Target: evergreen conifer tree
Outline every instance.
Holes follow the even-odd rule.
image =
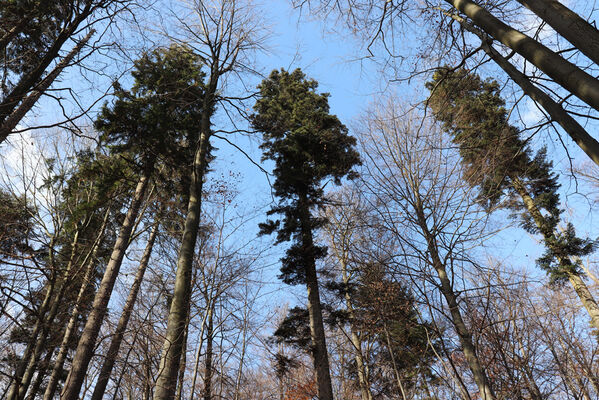
[[[352,168],[360,163],[359,154],[354,150],[355,140],[337,117],[329,113],[328,95],[316,93],[317,82],[308,78],[298,69],[290,73],[284,70],[274,72],[259,85],[260,97],[254,107],[255,113],[252,117],[252,126],[263,135],[263,160],[271,160],[275,162],[273,187],[279,203],[269,211],[268,215],[281,214],[281,220],[270,220],[260,225],[262,234],[277,232],[277,243],[293,241],[282,261],[280,278],[290,285],[305,284],[308,292],[308,312],[310,324],[311,349],[316,373],[319,399],[329,400],[333,398],[316,267],[316,262],[326,254],[327,249],[314,243],[314,231],[323,226],[326,221],[313,215],[314,209],[326,205],[323,183],[329,179],[340,185],[342,177],[353,177]]]
[[[507,206],[520,214],[523,228],[533,234],[541,234],[546,250],[545,254],[537,260],[537,264],[546,271],[552,283],[562,283],[569,280],[591,317],[591,324],[599,330],[599,307],[581,277],[580,257],[590,254],[596,247],[595,241],[577,237],[573,225],[569,223],[561,233],[558,226],[562,212],[560,206],[558,176],[552,170],[552,163],[547,160],[545,148],[534,154],[525,140],[521,138],[519,129],[509,123],[504,101],[500,96],[498,83],[491,80],[482,80],[478,75],[462,70],[440,69],[426,85],[431,92],[428,104],[437,119],[459,147],[465,169],[465,179],[472,185],[480,188],[479,200],[488,207],[495,205],[502,199],[509,199]]]

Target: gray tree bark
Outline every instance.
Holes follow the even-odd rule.
[[[63,400],[73,400],[78,398],[89,364],[93,355],[95,344],[104,318],[106,314],[109,301],[126,251],[130,241],[132,230],[145,194],[153,167],[153,160],[149,160],[138,183],[128,211],[120,230],[100,285],[94,299],[91,310],[79,341],[69,374],[60,397]]]
[[[579,68],[537,41],[504,23],[480,6],[469,0],[444,0],[472,20],[474,24],[493,38],[515,51],[542,71],[568,91],[582,100],[599,112],[599,80]]]
[[[153,247],[159,228],[160,213],[157,213],[154,223],[138,268],[127,298],[113,337],[98,376],[91,399],[94,400],[102,400],[110,377],[132,312],[151,256]]]
[[[455,293],[445,267],[438,253],[435,237],[429,230],[424,212],[418,203],[415,208],[417,219],[421,230],[426,240],[433,267],[436,271],[441,284],[440,289],[448,305],[452,321],[458,335],[461,346],[465,357],[479,390],[482,400],[495,400],[495,395],[490,385],[489,380],[483,367],[476,353],[476,349],[472,340],[472,336],[463,320]]]
[[[190,187],[188,206],[183,237],[178,257],[174,291],[168,318],[167,329],[159,369],[159,374],[153,396],[153,400],[173,400],[176,391],[177,379],[185,334],[191,291],[192,265],[199,226],[201,210],[203,179],[207,163],[208,149],[211,132],[211,116],[218,81],[217,69],[214,68],[205,94],[199,141],[195,154]]]
[[[556,0],[518,0],[518,2],[532,11],[555,30],[559,34],[567,40],[591,60],[595,63],[599,65],[599,31],[592,25],[577,14]]]
[[[328,357],[323,319],[319,291],[315,261],[312,257],[312,260],[308,260],[305,273],[306,284],[308,297],[308,304],[307,306],[309,314],[311,339],[311,349],[316,375],[318,400],[333,400],[333,394]],[[304,249],[311,249],[314,247],[313,236],[310,224],[311,217],[307,208],[305,206],[302,210],[303,214],[301,217],[302,245]],[[300,203],[307,204],[306,199],[300,199]]]

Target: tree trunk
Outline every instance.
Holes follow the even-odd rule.
[[[594,108],[599,111],[599,81],[562,57],[535,40],[505,24],[487,11],[470,0],[445,0],[472,20],[474,24],[491,36],[516,52],[537,67],[564,88]]]
[[[490,45],[490,38],[463,19],[458,19],[464,28],[477,35],[481,40],[481,46],[486,53],[498,66],[502,68],[515,83],[521,88],[523,92],[544,109],[554,121],[558,123],[577,145],[599,166],[599,142],[588,133],[560,104],[556,102],[545,92],[533,84],[527,76],[521,72],[496,50]]]
[[[149,179],[153,169],[154,160],[148,160],[137,186],[127,214],[123,222],[117,239],[98,290],[94,298],[91,310],[79,341],[70,372],[61,395],[61,400],[73,400],[78,398],[87,370],[90,361],[93,355],[95,344],[104,318],[106,314],[109,301],[132,233],[132,229],[136,219],[145,194]]]
[[[174,291],[169,313],[166,334],[159,369],[159,373],[154,392],[153,400],[172,400],[175,394],[185,331],[191,293],[192,266],[200,220],[203,178],[207,163],[208,149],[211,130],[211,116],[217,85],[217,79],[214,70],[204,98],[203,114],[200,129],[200,136],[194,159],[189,195],[188,206],[183,237],[178,257]]]
[[[58,382],[62,373],[64,364],[68,351],[68,346],[76,330],[77,321],[82,311],[82,299],[88,287],[93,275],[97,253],[104,236],[106,227],[111,210],[107,210],[102,223],[99,234],[93,244],[88,260],[84,261],[86,267],[81,285],[71,315],[64,333],[62,341],[57,355],[54,364],[43,398],[45,400],[52,400],[58,385]]]
[[[21,78],[12,90],[4,99],[0,104],[0,126],[4,123],[6,119],[23,99],[30,90],[38,84],[47,67],[59,56],[59,52],[64,43],[68,40],[75,31],[79,24],[89,16],[93,10],[88,4],[83,11],[64,29],[60,33],[52,45],[38,63],[31,71]],[[0,140],[1,145],[3,140]]]
[[[424,212],[418,204],[415,211],[417,215],[418,223],[427,242],[427,246],[431,259],[433,267],[436,271],[441,284],[440,289],[448,305],[452,321],[458,335],[465,357],[479,390],[480,394],[482,400],[495,400],[495,395],[489,383],[489,379],[476,354],[476,350],[472,341],[472,337],[467,327],[462,318],[456,296],[444,265],[437,251],[436,239],[428,228]]]
[[[351,342],[354,349],[354,358],[356,362],[356,366],[358,377],[358,382],[362,400],[374,400],[370,389],[368,368],[364,360],[364,356],[362,350],[362,344],[354,324],[355,319],[355,315],[349,291],[345,290],[344,298],[345,297],[346,308],[350,322]],[[335,249],[336,252],[341,264],[343,282],[346,288],[347,288],[350,282],[347,271],[347,266],[344,255],[339,254],[339,250]]]
[[[131,287],[113,337],[103,363],[92,395],[91,400],[102,400],[114,365],[134,306],[150,259],[153,247],[159,229],[160,213],[158,211],[154,223],[132,285]]]
[[[599,65],[599,31],[593,26],[574,12],[556,0],[518,0],[518,2],[532,11],[555,30],[559,34],[572,44],[597,65]]]
[[[87,43],[95,31],[92,29],[56,66],[34,89],[9,116],[5,120],[0,126],[0,143],[2,143],[27,113],[35,104],[38,100],[51,85],[60,74]]]
[[[208,313],[207,319],[206,338],[206,353],[205,368],[204,380],[203,396],[202,394],[203,400],[212,400],[212,386],[213,364],[213,321],[214,305],[212,305]]]
[[[526,188],[520,180],[516,177],[511,177],[513,186],[522,199],[527,210],[531,215],[537,227],[545,239],[546,243],[551,243],[555,237],[555,233],[547,229],[547,225],[543,216],[530,196]],[[568,278],[571,284],[591,318],[591,324],[595,329],[599,329],[599,306],[590,292],[587,286],[579,275],[568,271]],[[573,264],[572,260],[567,257],[558,256],[558,261],[562,264]]]
[[[72,268],[74,261],[79,240],[80,231],[76,229],[71,245],[71,253],[66,268],[60,275],[56,274],[55,278],[47,289],[44,299],[40,308],[38,317],[31,336],[30,341],[27,345],[25,352],[16,372],[14,380],[8,393],[7,400],[23,399],[24,398],[38,361],[44,347],[49,328],[54,318],[60,302],[64,293],[67,278]],[[52,265],[56,268],[53,260]]]
[[[315,261],[313,255],[310,260],[306,260],[306,267],[305,275],[308,298],[308,308],[310,324],[311,342],[311,348],[317,382],[317,391],[319,400],[333,400],[333,394],[326,343],[326,339],[323,320]],[[308,254],[312,254],[314,246],[310,220],[311,219],[305,198],[300,198],[300,206],[302,214],[301,218],[302,242],[302,247]]]

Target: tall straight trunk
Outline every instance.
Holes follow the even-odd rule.
[[[56,391],[60,377],[62,374],[64,364],[68,351],[68,347],[71,340],[76,331],[77,322],[82,310],[82,299],[89,285],[93,275],[97,253],[105,234],[105,231],[110,213],[110,210],[107,210],[98,234],[94,242],[88,259],[83,261],[86,265],[82,283],[77,296],[75,304],[72,311],[57,355],[54,364],[43,398],[45,400],[52,400]]]
[[[41,306],[38,312],[38,317],[29,341],[22,359],[18,367],[7,397],[8,400],[15,400],[24,398],[30,382],[45,344],[45,340],[48,334],[49,326],[52,322],[63,294],[66,281],[74,262],[79,241],[80,230],[76,230],[71,243],[71,252],[65,269],[60,273],[55,272],[55,278],[47,289]]]
[[[424,211],[418,203],[415,210],[419,225],[427,243],[427,248],[432,262],[432,266],[436,271],[441,284],[440,289],[448,305],[453,325],[456,330],[465,357],[479,391],[482,400],[495,400],[495,395],[490,385],[488,377],[476,353],[476,349],[472,340],[472,336],[463,320],[459,307],[456,294],[453,289],[452,284],[437,249],[436,239],[429,229],[427,223]]]
[[[188,304],[187,317],[187,322],[186,322],[184,335],[180,365],[178,375],[178,383],[175,398],[177,400],[182,400],[183,398],[184,390],[183,386],[184,386],[186,366],[187,348],[187,344],[189,331],[190,315],[190,304]]]
[[[599,65],[599,31],[592,25],[577,14],[556,0],[518,0],[518,2],[532,11],[555,30],[559,34],[567,40],[591,60],[595,63]]]
[[[455,18],[461,23],[464,28],[477,35],[481,40],[481,47],[492,60],[507,73],[510,78],[521,88],[523,92],[544,109],[549,115],[553,121],[557,122],[577,145],[599,166],[599,142],[588,133],[564,108],[541,89],[533,84],[527,76],[521,72],[515,67],[495,49],[491,46],[489,37],[466,21],[460,18]]]
[[[532,217],[537,227],[545,239],[546,243],[554,242],[556,236],[554,231],[548,229],[543,216],[531,197],[523,183],[516,177],[511,177],[512,183],[515,190],[520,195],[527,210]],[[599,329],[599,306],[587,286],[579,275],[567,270],[568,279],[591,318],[591,323],[594,328]],[[573,261],[568,257],[558,256],[558,260],[560,264],[567,264],[574,265]],[[556,254],[560,254],[558,251]]]
[[[31,387],[29,391],[29,395],[27,396],[27,400],[35,400],[40,389],[42,383],[45,377],[46,377],[47,371],[51,361],[54,349],[49,349],[46,354],[43,360],[41,360],[37,368],[37,373],[36,378]]]
[[[206,312],[205,312],[202,320],[200,332],[198,336],[199,340],[196,351],[194,364],[194,368],[192,380],[192,387],[189,400],[193,400],[195,396],[195,390],[197,378],[199,370],[199,363],[201,352],[203,346],[203,342],[204,332],[206,325],[206,321],[211,308],[211,301],[209,300],[206,306]]]
[[[62,71],[71,63],[73,59],[87,43],[95,31],[92,29],[54,68],[34,89],[20,104],[6,119],[0,126],[0,143],[4,141],[21,120],[31,109],[48,88],[49,88]]]
[[[183,236],[178,258],[174,291],[168,318],[167,329],[159,369],[159,373],[153,396],[153,400],[172,400],[175,395],[178,374],[184,339],[191,293],[192,266],[200,220],[203,179],[207,163],[208,149],[211,130],[211,117],[217,85],[216,69],[212,75],[204,99],[203,114],[201,122],[199,142],[196,149],[191,177],[188,205]]]
[[[312,255],[310,260],[306,260],[305,270],[305,276],[308,299],[308,305],[311,339],[311,349],[316,375],[318,400],[333,400],[333,395],[326,341],[319,291],[315,260]],[[302,215],[301,220],[302,247],[309,254],[313,254],[312,249],[314,248],[313,235],[310,221],[311,217],[307,205],[307,199],[304,197],[299,200]]]
[[[91,400],[102,400],[110,377],[133,309],[151,256],[154,243],[159,229],[160,213],[155,216],[155,220],[143,254],[141,259],[133,282],[131,287],[113,337],[98,376]]]
[[[214,331],[213,321],[214,305],[212,305],[208,312],[207,318],[206,337],[206,354],[205,365],[204,382],[203,395],[202,393],[203,400],[212,400],[212,387],[213,365],[213,329]]]
[[[369,373],[367,365],[364,359],[362,348],[362,343],[360,339],[354,323],[356,319],[355,313],[353,308],[351,296],[348,290],[345,290],[344,299],[345,297],[346,309],[350,322],[351,343],[354,349],[354,356],[358,377],[358,382],[362,400],[374,400],[370,389],[369,378]],[[349,286],[349,278],[347,270],[347,264],[343,255],[339,254],[338,255],[341,265],[343,284],[347,287]],[[334,250],[339,253],[337,249]]]
[[[486,10],[470,0],[444,0],[460,11],[473,21],[475,25],[491,36],[519,54],[534,65],[567,90],[585,102],[596,110],[599,110],[599,80],[587,73],[537,41],[505,24]]]
[[[109,261],[97,292],[94,298],[93,304],[78,344],[70,372],[61,395],[61,400],[73,400],[78,398],[89,364],[93,355],[96,342],[103,320],[106,314],[109,301],[126,251],[129,243],[133,227],[143,200],[153,168],[154,160],[148,160],[138,183],[126,216],[122,224]]]

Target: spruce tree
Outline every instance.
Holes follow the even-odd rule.
[[[488,208],[498,204],[500,200],[506,200],[504,204],[520,215],[522,227],[532,234],[541,234],[546,251],[537,261],[538,265],[547,272],[552,283],[559,284],[569,280],[589,313],[594,327],[599,330],[599,307],[581,277],[580,257],[590,254],[595,249],[596,241],[577,237],[573,225],[568,223],[562,232],[558,226],[563,211],[560,207],[558,176],[552,170],[552,163],[547,160],[545,148],[534,154],[518,128],[509,123],[505,102],[501,97],[498,83],[491,80],[483,80],[477,75],[461,69],[453,70],[442,68],[434,76],[432,81],[426,84],[431,93],[428,103],[435,117],[452,137],[452,141],[459,147],[465,169],[464,177],[471,185],[479,188],[479,200]]]
[[[278,220],[270,220],[260,225],[262,234],[277,232],[277,243],[293,241],[282,260],[280,279],[290,285],[305,284],[308,292],[308,312],[310,324],[311,351],[316,374],[319,399],[329,400],[333,398],[316,267],[317,260],[325,257],[326,249],[314,243],[314,232],[327,221],[314,215],[314,210],[325,205],[327,200],[324,191],[324,183],[330,180],[339,185],[344,177],[353,177],[352,168],[360,163],[359,154],[354,150],[355,139],[349,135],[347,129],[336,116],[329,113],[328,94],[317,94],[317,82],[308,78],[298,69],[290,73],[284,70],[274,72],[259,85],[260,97],[254,107],[255,113],[251,119],[253,127],[263,135],[263,160],[270,160],[275,162],[273,189],[279,203],[268,212],[269,216],[277,214],[282,217]]]

